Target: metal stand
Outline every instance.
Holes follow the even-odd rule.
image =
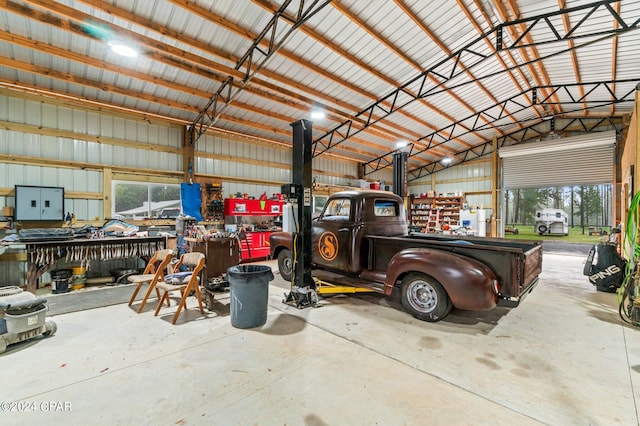
[[[301,309],[310,306],[316,306],[319,301],[315,290],[316,285],[311,275],[312,251],[311,215],[312,211],[312,198],[311,194],[312,180],[312,122],[307,120],[300,120],[291,124],[293,131],[293,145],[292,184],[283,185],[282,192],[297,204],[297,213],[298,229],[293,241],[294,255],[294,263],[293,267],[294,283],[290,292],[286,294],[283,302]]]

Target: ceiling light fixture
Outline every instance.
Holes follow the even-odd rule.
[[[132,58],[138,56],[138,52],[133,48],[122,43],[117,41],[109,41],[108,44],[112,51],[122,56]]]
[[[326,114],[323,110],[319,109],[313,109],[311,112],[311,118],[314,119],[318,120],[326,118]]]
[[[447,165],[451,163],[452,161],[453,160],[449,157],[444,157],[441,159],[441,163],[445,165]]]
[[[396,146],[397,149],[401,149],[406,147],[410,144],[407,141],[403,140],[396,142],[395,146]]]

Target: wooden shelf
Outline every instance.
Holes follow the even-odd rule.
[[[441,232],[443,227],[454,227],[459,226],[460,211],[465,201],[465,196],[450,196],[418,197],[411,197],[410,202],[410,226],[421,227],[423,232],[430,233]]]

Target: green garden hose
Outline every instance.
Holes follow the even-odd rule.
[[[638,227],[640,224],[640,207],[640,192],[637,192],[632,199],[630,204],[628,213],[625,224],[625,229],[623,241],[624,250],[628,260],[626,265],[624,282],[618,290],[619,315],[623,321],[635,325],[640,325],[631,320],[630,306],[626,305],[628,300],[635,301],[640,295],[636,294],[639,289],[635,282],[638,278],[638,269],[636,264],[637,260],[640,256],[640,246],[637,241],[638,237]]]

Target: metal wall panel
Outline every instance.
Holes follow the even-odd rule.
[[[474,207],[488,209],[492,206],[492,200],[490,194],[479,194],[477,195],[468,195],[465,197],[469,206]]]
[[[9,118],[9,102],[10,98],[0,95],[0,120],[7,121]]]
[[[409,193],[420,193],[430,191],[434,191],[439,193],[448,192],[460,192],[464,193],[491,190],[492,174],[492,163],[487,160],[482,162],[474,162],[456,165],[438,172],[435,174],[436,188],[431,188],[432,175],[426,176],[419,180],[412,182],[413,183],[409,188]]]
[[[242,195],[246,193],[248,196],[252,196],[257,198],[266,192],[267,196],[272,198],[273,194],[282,192],[280,186],[265,185],[249,184],[240,183],[236,182],[223,182],[223,189],[224,197],[227,198],[231,194],[237,195],[238,193]]]

